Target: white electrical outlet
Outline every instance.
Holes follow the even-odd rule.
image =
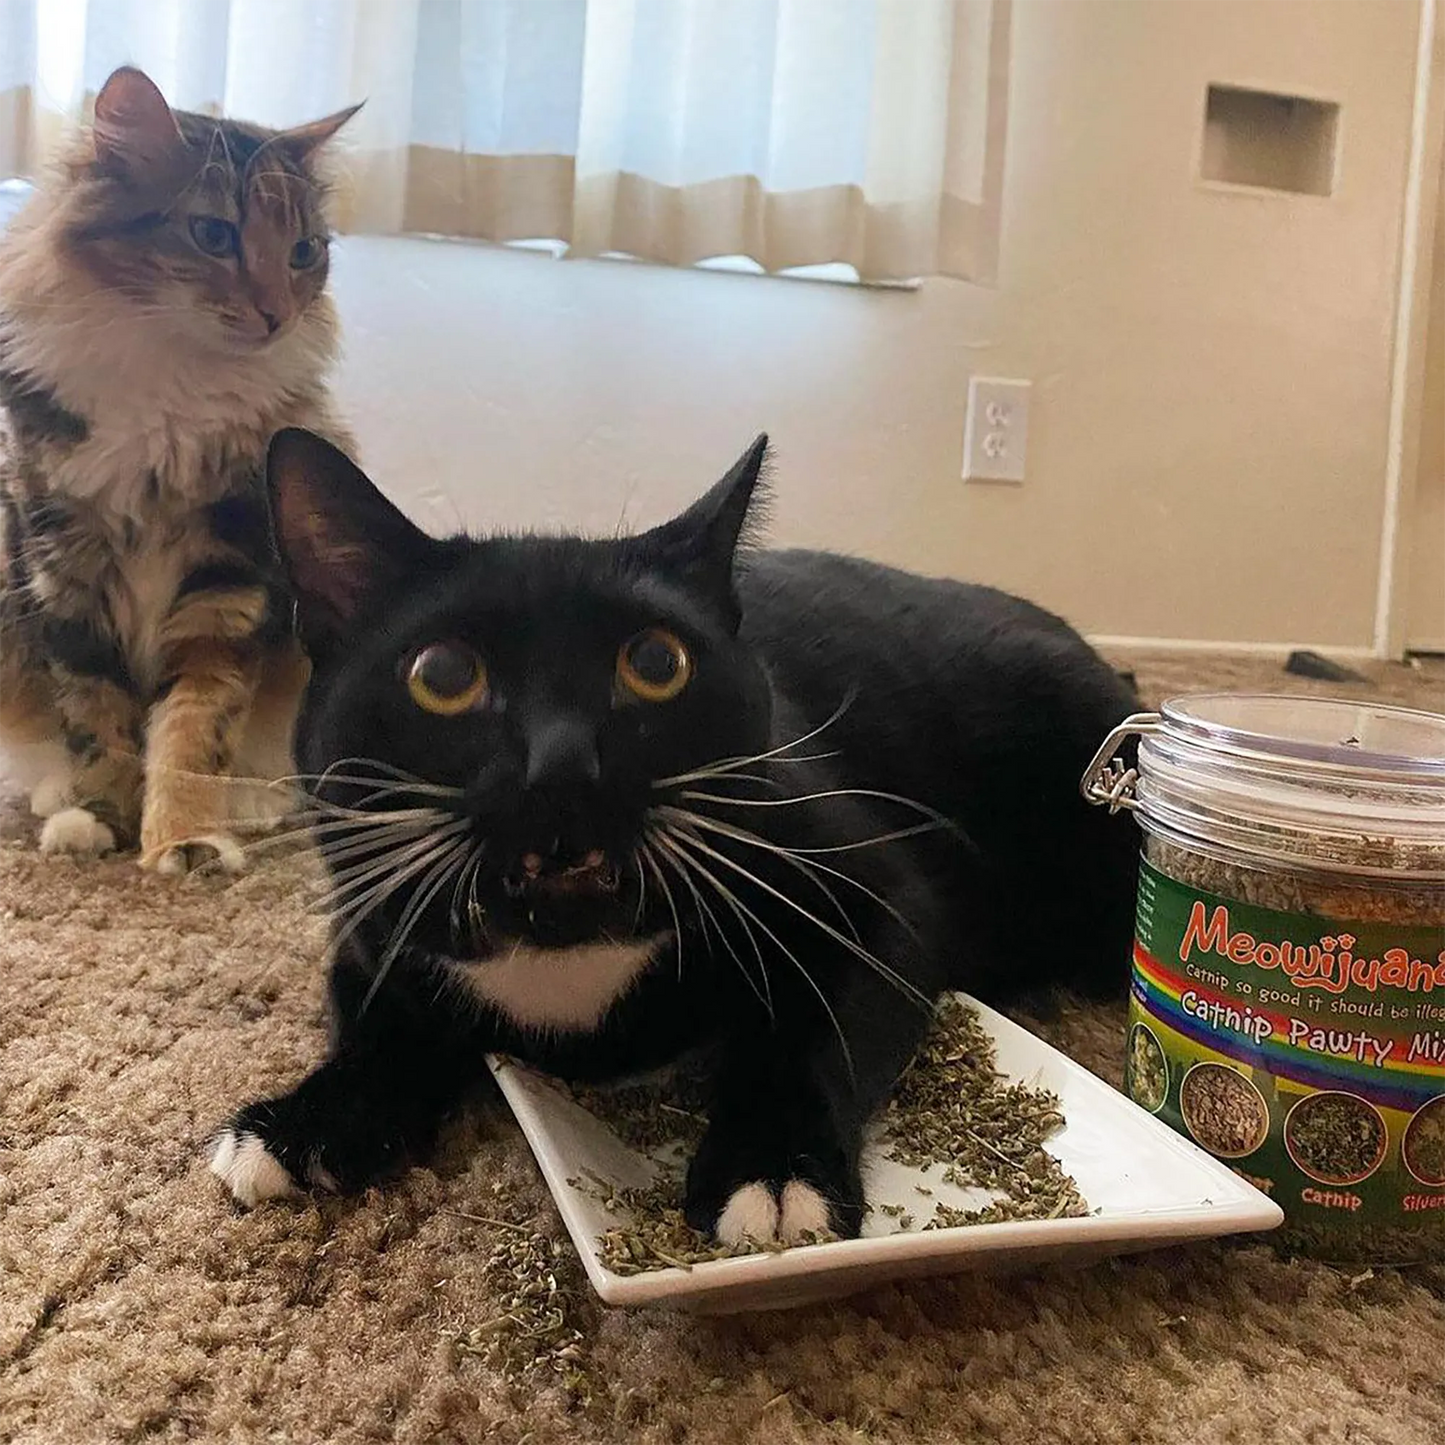
[[[1028,411],[1031,383],[1026,380],[974,376],[970,379],[964,445],[963,480],[1023,482],[1025,475]]]

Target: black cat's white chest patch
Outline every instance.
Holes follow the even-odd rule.
[[[596,1028],[610,1007],[633,986],[671,935],[665,932],[654,937],[620,943],[591,943],[559,948],[542,948],[520,942],[500,947],[490,959],[452,966],[454,983],[474,998],[497,1009],[517,1027],[535,1031],[588,1031]]]

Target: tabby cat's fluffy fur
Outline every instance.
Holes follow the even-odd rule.
[[[863,1217],[860,1134],[916,1045],[938,991],[960,985],[992,997],[1062,983],[1122,993],[1128,967],[1137,843],[1130,819],[1087,807],[1077,782],[1098,741],[1137,705],[1129,690],[1064,622],[1012,596],[820,553],[753,552],[734,565],[764,456],[761,442],[701,501],[675,520],[634,538],[428,538],[402,517],[345,457],[305,433],[285,432],[271,447],[277,533],[317,667],[298,726],[298,757],[319,786],[338,925],[332,979],[335,1031],[330,1057],[287,1094],[243,1108],[217,1143],[212,1166],[245,1204],[306,1185],[358,1189],[427,1149],[438,1122],[498,1049],[570,1078],[634,1074],[700,1049],[708,1060],[710,1123],[687,1176],[688,1217],[724,1238],[794,1239],[820,1228],[855,1234]]]
[[[272,562],[261,472],[268,439],[279,427],[300,423],[342,440],[324,383],[336,350],[336,319],[326,291],[328,231],[316,154],[351,112],[285,132],[171,110],[147,76],[128,68],[116,72],[97,95],[94,119],[0,242],[0,745],[27,760],[46,851],[97,852],[140,844],[143,864],[176,873],[209,856],[238,867],[236,792],[223,783],[228,771],[287,772],[289,730],[306,664],[292,636],[291,607]]]

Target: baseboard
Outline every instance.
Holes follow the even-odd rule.
[[[1293,651],[1312,651],[1328,657],[1353,660],[1376,660],[1377,654],[1369,645],[1341,645],[1313,642],[1271,642],[1237,641],[1100,634],[1090,634],[1087,639],[1094,647],[1135,651],[1209,653],[1287,658]]]

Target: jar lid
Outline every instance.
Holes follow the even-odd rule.
[[[1445,716],[1400,707],[1333,698],[1215,693],[1184,696],[1167,701],[1161,710],[1164,721],[1211,751],[1302,762],[1331,770],[1385,774],[1397,780],[1410,773],[1429,783],[1445,777]]]
[[[1210,693],[1171,698],[1158,714],[1140,714],[1125,721],[1105,741],[1083,781],[1083,793],[1092,801],[1133,808],[1144,827],[1214,849],[1220,857],[1401,880],[1445,882],[1445,716],[1355,700],[1259,694]],[[1131,734],[1140,737],[1136,767],[1114,753]]]

